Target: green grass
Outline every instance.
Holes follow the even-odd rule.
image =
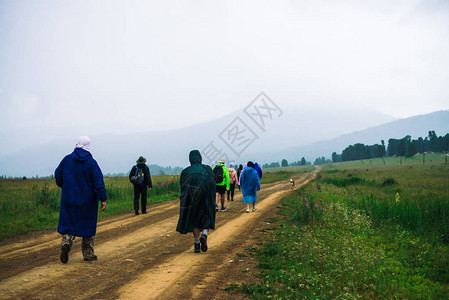
[[[0,179],[0,240],[24,234],[31,231],[50,229],[55,229],[58,223],[61,192],[52,179]],[[133,187],[127,177],[104,177],[108,200],[107,201],[107,209],[103,212],[99,213],[99,219],[113,215],[121,214],[133,210]],[[179,176],[152,176],[153,184],[153,189],[148,194],[148,205],[174,199],[179,197]]]
[[[315,168],[312,166],[293,166],[291,167],[271,168],[267,168],[263,169],[263,175],[261,181],[262,184],[267,184],[275,182],[287,180],[288,179],[292,176],[299,173],[305,173],[313,171]]]
[[[268,168],[263,168],[263,174],[268,173],[288,172],[295,173],[305,173],[313,171],[315,168],[315,167],[311,165],[308,165],[304,166],[290,166],[286,167]]]
[[[250,254],[258,257],[259,261],[257,276],[261,278],[260,284],[239,286],[241,290],[256,299],[274,298],[279,299],[345,299],[364,298],[449,299],[449,251],[448,230],[449,220],[447,215],[449,196],[449,166],[437,159],[429,160],[424,166],[419,159],[403,160],[402,166],[393,158],[387,160],[384,166],[382,159],[366,163],[355,162],[325,165],[317,180],[281,200],[278,213],[284,218],[276,223],[273,234],[266,238],[261,247],[253,248]]]
[[[293,172],[283,171],[280,171],[272,173],[270,172],[264,172],[261,180],[261,184],[267,184],[276,182],[281,181],[287,180],[288,179],[296,173]]]

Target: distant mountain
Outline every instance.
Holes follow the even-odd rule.
[[[242,111],[219,117],[213,121],[202,123],[176,130],[158,131],[128,134],[106,134],[91,136],[93,156],[98,162],[104,173],[127,173],[135,163],[136,159],[141,155],[147,158],[147,163],[161,166],[184,167],[189,165],[188,157],[189,151],[193,149],[203,150],[212,142],[220,150],[228,156],[231,161],[240,162],[256,156],[261,157],[260,161],[270,162],[276,159],[270,153],[280,153],[285,149],[308,144],[325,139],[331,139],[346,133],[364,129],[392,121],[393,117],[375,111],[359,108],[342,110],[337,107],[309,108],[295,108],[281,107],[282,111],[265,120],[265,127],[261,128]],[[45,131],[40,133],[37,129],[28,133],[22,132],[14,134],[8,133],[9,152],[0,152],[0,175],[13,176],[47,176],[53,174],[54,170],[64,156],[72,151],[78,136],[69,131],[65,134],[60,128],[51,140]],[[236,117],[240,118],[254,134],[257,138],[242,152],[240,158],[220,137],[225,137],[229,132],[225,132]],[[22,144],[18,146],[13,143],[20,141],[29,141],[27,148]],[[267,153],[262,156],[256,153]],[[299,155],[290,155],[288,157],[295,157]],[[204,157],[203,163],[208,163]],[[284,157],[280,154],[275,157]],[[251,153],[256,155],[247,155]]]
[[[297,161],[304,157],[309,161],[313,162],[318,157],[323,156],[327,158],[331,158],[331,154],[335,151],[338,155],[347,147],[356,143],[362,143],[366,145],[380,144],[383,139],[388,146],[388,139],[393,138],[402,138],[409,134],[414,140],[420,137],[427,138],[429,130],[434,130],[439,137],[449,133],[449,110],[445,110],[432,113],[401,119],[366,129],[347,134],[342,135],[336,138],[285,149],[281,151],[271,152],[265,152],[253,153],[247,157],[264,163],[279,162],[283,159],[287,159],[290,162]]]

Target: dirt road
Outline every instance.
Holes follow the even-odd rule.
[[[82,258],[80,239],[76,240],[69,254],[69,262],[65,265],[59,261],[60,249],[60,235],[53,231],[33,233],[21,238],[7,240],[0,243],[0,299],[154,299],[209,299],[244,298],[243,294],[224,290],[230,283],[249,284],[257,280],[253,275],[256,261],[245,254],[246,249],[254,245],[262,234],[266,234],[263,229],[272,225],[266,220],[274,216],[278,200],[290,192],[290,184],[286,181],[272,184],[263,185],[258,197],[258,211],[246,214],[240,191],[236,193],[235,201],[226,203],[228,211],[216,213],[216,230],[209,232],[207,253],[193,254],[193,238],[191,234],[181,235],[175,231],[179,213],[179,199],[150,206],[148,214],[136,216],[129,214],[109,218],[99,222],[97,232],[95,250],[99,260],[92,262],[84,262]],[[295,175],[296,189],[313,177],[314,173]]]

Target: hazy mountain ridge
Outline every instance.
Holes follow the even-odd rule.
[[[359,142],[369,144],[393,137],[401,138],[406,135],[427,136],[427,130],[434,130],[440,135],[444,130],[449,131],[449,110],[395,121],[380,125],[383,120],[391,120],[393,117],[371,111],[371,117],[365,117],[358,111],[347,111],[341,114],[337,111],[326,113],[327,109],[315,111],[304,109],[302,110],[286,110],[279,118],[268,121],[264,133],[250,121],[245,120],[260,137],[239,157],[230,155],[230,160],[239,163],[252,159],[262,164],[280,160],[284,158],[290,161],[298,161],[303,155],[309,162],[319,156],[330,157],[332,152],[340,152],[349,145]],[[156,164],[160,166],[185,167],[189,165],[188,158],[189,151],[193,149],[203,150],[210,141],[216,142],[220,148],[227,150],[217,137],[236,116],[245,117],[242,112],[237,112],[212,121],[189,126],[178,130],[154,131],[146,133],[124,134],[105,134],[92,137],[92,152],[104,173],[127,173],[140,155],[146,156],[148,164]],[[0,175],[13,176],[47,176],[52,174],[63,157],[72,151],[77,137],[56,139],[48,143],[31,147],[0,157]],[[350,134],[356,128],[360,130]],[[318,140],[327,138],[326,142]],[[325,117],[327,122],[322,122]]]
[[[331,154],[335,152],[339,154],[347,147],[356,143],[362,143],[366,145],[380,144],[383,139],[388,146],[388,139],[393,138],[402,138],[409,134],[414,140],[420,137],[427,138],[429,130],[434,130],[439,137],[449,133],[449,110],[444,110],[426,114],[397,120],[363,130],[356,131],[348,134],[344,134],[339,137],[333,139],[321,141],[302,146],[294,147],[271,153],[261,153],[250,155],[255,160],[263,161],[265,163],[280,161],[285,158],[290,162],[297,161],[304,157],[309,161],[313,162],[315,158],[323,156],[327,158],[331,158]]]

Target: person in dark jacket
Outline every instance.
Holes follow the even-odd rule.
[[[139,215],[139,197],[141,201],[141,209],[143,215],[147,213],[146,209],[147,201],[147,186],[150,192],[152,188],[152,182],[150,174],[150,170],[146,164],[146,160],[144,157],[140,156],[136,163],[137,163],[131,170],[129,174],[129,180],[133,183],[134,189],[134,207],[135,215]],[[143,174],[143,181],[140,183],[134,183],[131,179],[132,175],[134,177],[139,169]]]
[[[189,160],[191,165],[183,170],[180,177],[181,192],[180,199],[180,214],[176,230],[182,234],[193,232],[194,238],[194,252],[198,253],[207,251],[207,238],[208,230],[215,229],[215,218],[216,214],[215,207],[215,186],[216,184],[214,175],[210,166],[202,164],[202,158],[199,150],[192,150],[189,155]],[[201,230],[203,235],[200,236]]]
[[[258,164],[257,161],[254,166],[255,171],[256,170],[260,180],[261,178],[262,180],[262,170]]]
[[[240,179],[240,175],[243,170],[243,166],[244,165],[240,164],[237,170],[237,178]],[[240,191],[240,184],[238,180],[237,183],[238,181],[238,187]]]
[[[85,261],[90,261],[97,260],[97,256],[94,253],[94,238],[96,234],[96,230],[98,213],[98,201],[101,200],[101,211],[106,210],[106,201],[107,197],[102,173],[97,163],[92,156],[89,149],[91,141],[88,137],[82,135],[77,142],[76,147],[72,153],[64,157],[55,171],[55,180],[57,185],[62,189],[61,194],[61,202],[58,229],[57,230],[62,236],[60,261],[64,264],[68,262],[68,254],[76,236],[82,237],[82,253]]]

